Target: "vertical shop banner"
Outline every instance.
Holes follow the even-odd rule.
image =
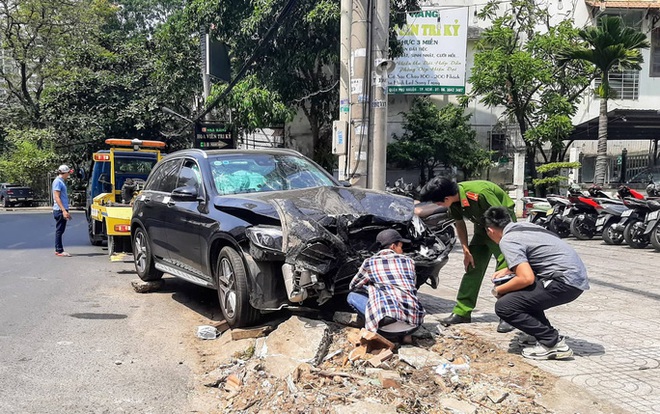
[[[390,73],[388,81],[388,94],[465,94],[468,20],[468,7],[457,7],[432,10],[427,10],[408,14],[406,25],[397,29],[398,37],[403,47],[403,55],[395,60],[396,65],[394,70]]]

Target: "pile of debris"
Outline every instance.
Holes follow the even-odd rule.
[[[204,385],[216,390],[219,403],[218,411],[225,413],[356,413],[375,412],[382,413],[469,413],[486,412],[509,413],[551,413],[540,400],[543,388],[552,386],[551,381],[539,370],[521,361],[519,357],[495,348],[469,333],[458,329],[429,326],[422,327],[414,336],[412,345],[395,344],[377,334],[340,324],[293,316],[275,328],[270,326],[249,330],[227,330],[215,342],[218,347],[232,353],[222,364],[205,375]],[[345,316],[339,315],[335,320],[346,321]]]

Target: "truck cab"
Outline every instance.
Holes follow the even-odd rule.
[[[93,165],[87,189],[86,205],[89,239],[92,245],[98,246],[107,240],[109,253],[111,257],[118,252],[124,252],[130,249],[130,219],[133,190],[146,180],[152,168],[161,158],[160,148],[164,147],[165,143],[158,141],[149,141],[122,139],[109,139],[104,142],[112,147],[106,150],[101,150],[93,154]]]

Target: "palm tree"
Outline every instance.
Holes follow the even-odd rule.
[[[607,107],[608,99],[614,96],[609,86],[609,74],[612,69],[629,69],[640,70],[643,59],[640,49],[649,47],[650,45],[645,34],[630,27],[626,27],[621,18],[617,16],[605,16],[601,18],[599,26],[593,26],[579,30],[579,36],[587,43],[562,53],[562,60],[583,60],[593,64],[600,73],[601,83],[597,91],[600,101],[598,136],[598,144],[594,183],[603,186],[607,167]]]

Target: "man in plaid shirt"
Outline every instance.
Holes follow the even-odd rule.
[[[422,324],[425,311],[418,299],[415,284],[416,278],[414,261],[409,257],[403,254],[403,243],[411,242],[401,237],[395,229],[388,229],[380,232],[376,238],[381,250],[370,258],[365,260],[350,284],[350,292],[347,299],[348,303],[365,319],[365,327],[368,331],[375,332],[381,328],[385,328],[384,332],[395,333],[384,327],[395,324],[402,325],[399,334],[405,335],[414,330]]]

